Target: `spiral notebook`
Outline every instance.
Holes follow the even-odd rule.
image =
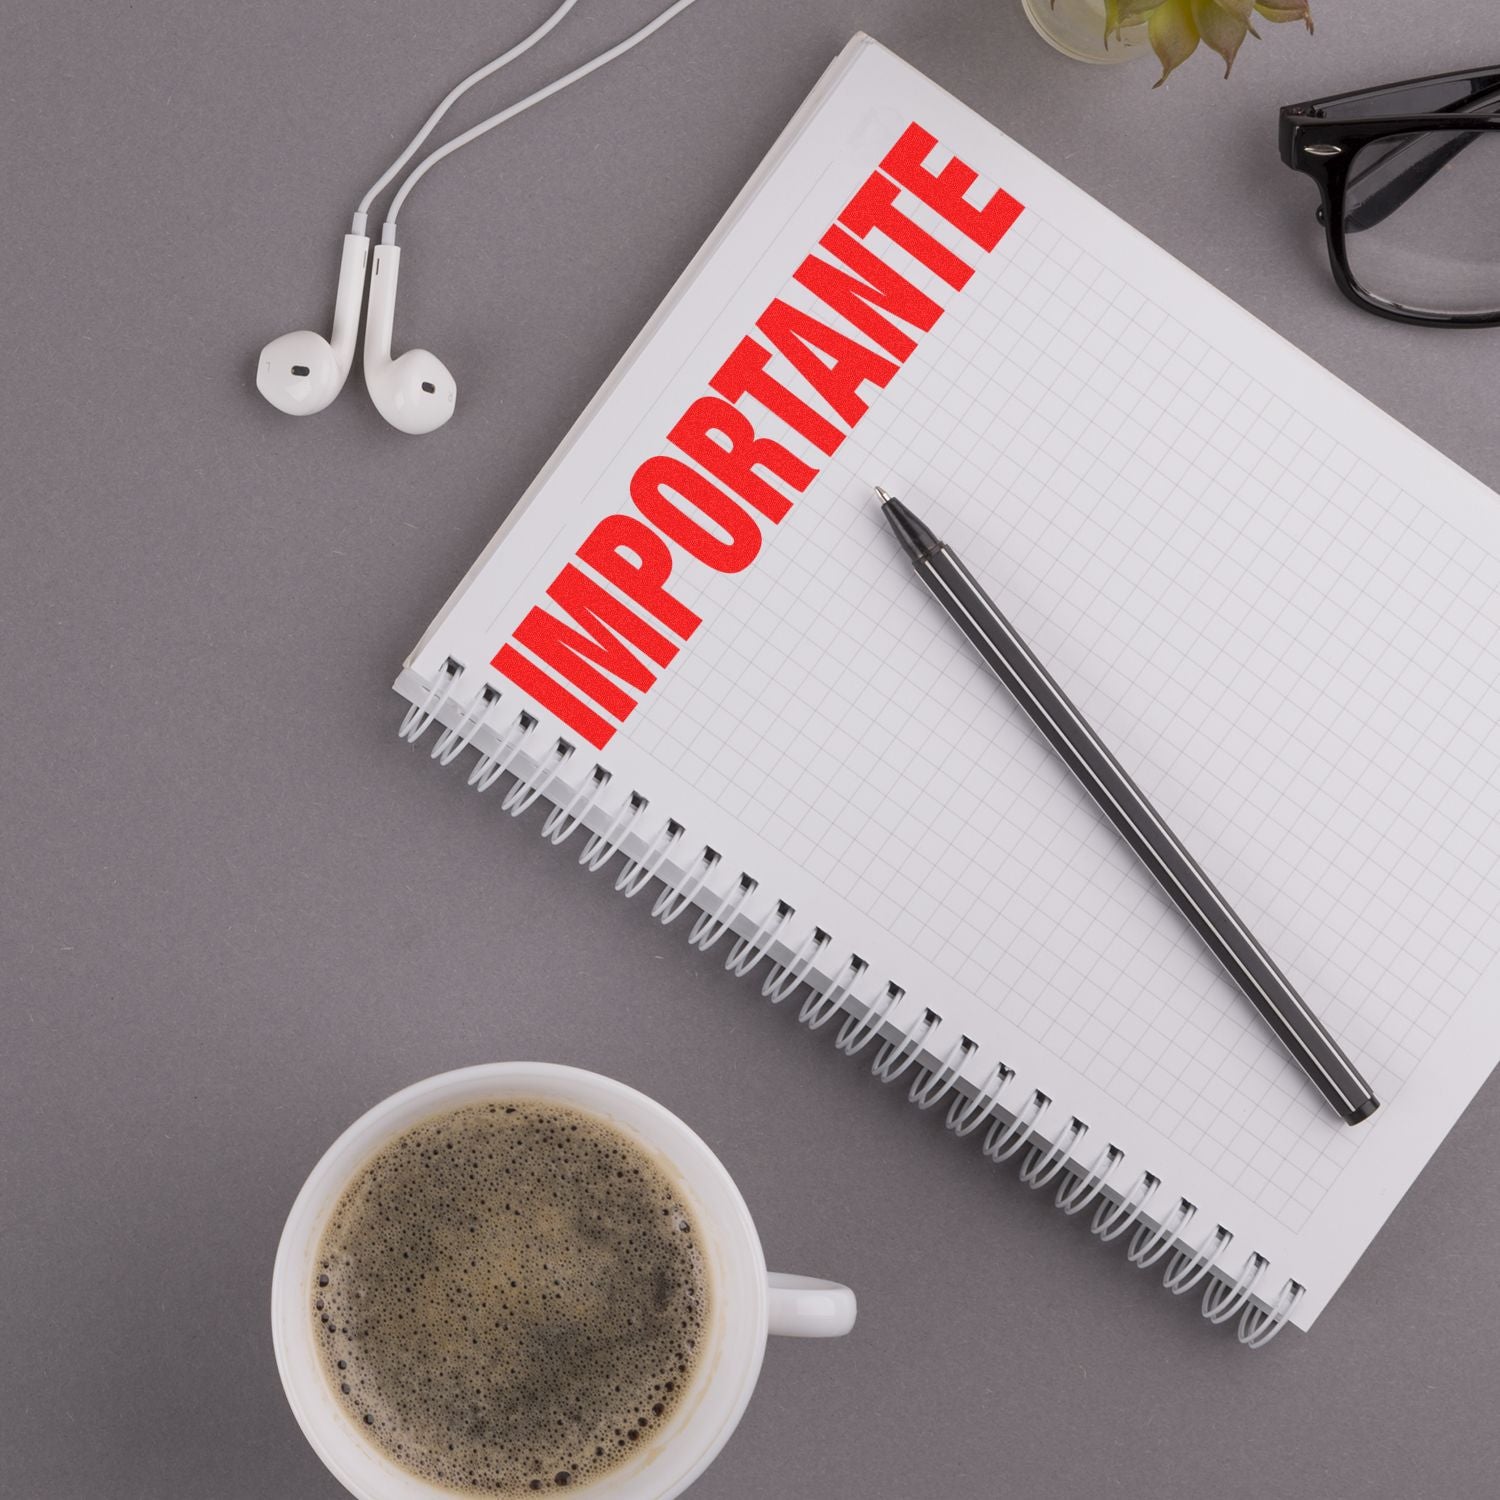
[[[422,640],[399,676],[404,733],[519,813],[544,800],[543,833],[780,1003],[1058,1201],[1254,1345],[1317,1317],[1500,1055],[1500,507],[1491,493],[1001,133],[866,36],[839,57]],[[1368,1077],[1384,1107],[1362,1127],[1343,1126],[912,575],[871,498],[877,482],[903,495],[955,545]]]

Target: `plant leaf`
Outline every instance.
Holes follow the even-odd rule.
[[[1193,19],[1202,41],[1225,60],[1225,78],[1230,76],[1235,58],[1249,29],[1248,17],[1237,16],[1231,9],[1234,0],[1193,0],[1192,9]]]
[[[1252,18],[1255,7],[1256,0],[1217,0],[1218,5],[1234,17],[1243,21],[1248,25]]]
[[[1151,44],[1163,68],[1161,77],[1153,87],[1160,87],[1175,69],[1195,51],[1199,40],[1199,33],[1192,14],[1192,0],[1163,0],[1150,14],[1148,35]]]
[[[1164,5],[1170,3],[1170,0],[1117,0],[1116,8],[1117,26],[1126,26],[1141,23]]]
[[[1302,21],[1310,33],[1314,31],[1314,24],[1310,12],[1310,0],[1255,0],[1254,10],[1272,23],[1282,23]]]

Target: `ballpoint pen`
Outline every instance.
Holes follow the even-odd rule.
[[[957,556],[899,500],[877,486],[884,513],[920,577],[1217,958],[1290,1053],[1348,1124],[1368,1119],[1379,1106],[1371,1088],[1265,950],[1053,678]]]

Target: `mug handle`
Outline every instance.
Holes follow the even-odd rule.
[[[836,1337],[850,1333],[856,1319],[857,1305],[854,1292],[842,1284],[820,1279],[785,1273],[769,1272],[767,1276],[769,1305],[768,1332],[773,1335],[808,1338]]]

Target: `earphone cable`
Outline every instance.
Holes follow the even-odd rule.
[[[373,201],[402,169],[455,102],[469,89],[523,54],[549,34],[577,4],[577,0],[564,0],[539,27],[510,49],[472,73],[453,88],[433,111],[406,147],[362,198],[355,213],[352,233],[364,234],[368,212]]]
[[[396,220],[405,199],[422,176],[440,161],[487,132],[564,89],[632,49],[693,4],[696,0],[677,0],[636,32],[581,66],[460,134],[425,156],[406,178],[388,208],[382,232],[382,243],[394,245]],[[464,82],[444,104],[402,158],[403,162],[452,99],[472,82],[500,65],[501,59]],[[399,161],[372,191],[361,206],[363,212],[373,196],[400,165]],[[565,6],[546,24],[546,30],[567,11]],[[521,45],[525,47],[543,32],[538,32]]]

